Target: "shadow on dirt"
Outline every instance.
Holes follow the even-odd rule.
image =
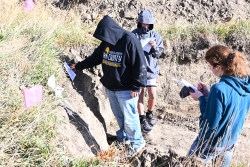
[[[95,139],[92,135],[89,130],[88,125],[81,116],[77,113],[71,110],[62,104],[58,104],[58,105],[63,107],[67,113],[68,117],[70,121],[79,131],[82,135],[86,143],[89,147],[94,155],[97,155],[100,149],[100,147],[96,140]]]
[[[77,71],[76,72],[76,76],[73,82],[73,86],[76,90],[83,98],[84,102],[85,102],[87,107],[92,111],[95,116],[103,126],[103,127],[106,133],[107,131],[107,127],[104,119],[100,111],[100,107],[99,102],[97,98],[94,94],[95,94],[94,89],[94,84],[91,77],[79,70]],[[60,59],[62,62],[67,62],[70,67],[71,64],[75,64],[75,61],[70,59],[67,55],[62,55],[61,54]]]
[[[101,116],[100,108],[98,100],[94,95],[94,85],[92,81],[92,78],[86,74],[85,74],[81,71],[77,71],[76,74],[77,74],[73,82],[74,86],[78,93],[82,96],[84,101],[86,104],[90,109],[98,120],[101,122],[104,128],[105,132],[107,132],[107,129],[105,121],[102,115]]]

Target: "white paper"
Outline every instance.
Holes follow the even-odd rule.
[[[56,97],[62,97],[62,91],[65,89],[61,87],[56,86],[58,87],[55,88],[55,93]]]
[[[149,52],[152,46],[148,44],[149,42],[150,41],[154,38],[144,38],[146,39],[141,39],[141,41],[140,41],[143,49],[144,51]]]
[[[152,38],[144,38],[146,39],[142,39],[140,40],[142,47],[143,47],[148,44],[151,39]]]
[[[55,89],[55,85],[56,86],[54,74],[53,75],[49,77],[47,84],[47,85],[53,89]]]
[[[66,70],[68,73],[72,81],[73,81],[76,75],[72,69],[70,68],[66,62],[64,62],[64,66],[66,69]]]
[[[192,89],[197,90],[197,88],[190,83],[183,79],[180,80],[173,78],[174,82],[175,80],[176,82],[181,84],[187,87],[191,87]]]

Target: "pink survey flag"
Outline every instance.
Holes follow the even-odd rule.
[[[27,11],[32,10],[35,6],[34,2],[32,1],[34,0],[27,0],[24,2],[24,6]]]
[[[25,107],[26,108],[28,108],[35,105],[42,100],[42,87],[43,89],[42,85],[37,85],[29,89],[27,89],[22,91],[24,99]]]

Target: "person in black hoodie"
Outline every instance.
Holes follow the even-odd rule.
[[[91,55],[81,62],[70,66],[73,71],[86,69],[97,65],[102,64],[103,75],[100,80],[103,85],[106,89],[112,111],[116,118],[120,129],[116,133],[118,141],[124,141],[129,142],[136,153],[140,151],[145,146],[145,142],[141,132],[140,124],[137,109],[138,97],[142,88],[146,87],[146,82],[147,74],[144,55],[140,42],[132,33],[127,31],[122,28],[110,17],[107,14],[98,24],[93,36],[101,41],[100,45],[95,50]]]

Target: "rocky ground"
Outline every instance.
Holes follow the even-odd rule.
[[[170,24],[188,22],[186,23],[203,22],[211,22],[216,23],[223,22],[227,22],[233,19],[235,20],[240,19],[249,19],[250,15],[250,9],[246,6],[248,6],[250,2],[247,0],[231,0],[233,1],[225,0],[220,1],[212,0],[153,0],[155,1],[147,0],[118,0],[114,1],[110,0],[98,0],[94,1],[86,0],[61,0],[53,2],[53,4],[61,9],[65,9],[74,8],[80,12],[82,16],[82,20],[85,22],[96,22],[101,15],[107,14],[116,19],[124,28],[128,28],[133,27],[136,18],[138,13],[143,9],[148,9],[154,12],[154,14],[157,19],[157,23],[161,24],[166,23]]]
[[[218,80],[208,71],[203,59],[203,55],[208,48],[214,44],[221,43],[243,52],[250,59],[249,54],[250,46],[248,37],[243,37],[236,34],[233,34],[221,42],[213,37],[201,37],[192,41],[170,41],[166,43],[164,52],[158,61],[160,68],[160,74],[158,78],[157,97],[157,101],[155,113],[158,123],[151,133],[144,134],[147,143],[145,152],[135,161],[134,166],[155,166],[157,165],[168,166],[165,162],[182,162],[181,157],[185,156],[197,134],[199,113],[198,104],[189,97],[182,99],[179,96],[179,92],[182,86],[172,81],[172,78],[184,79],[195,85],[200,80],[204,82],[212,78],[208,83],[210,86]],[[244,19],[249,19],[250,15],[250,1],[237,0],[231,1],[226,0],[222,1],[206,0],[164,0],[150,1],[146,0],[142,1],[130,0],[119,1],[99,0],[93,1],[83,0],[79,0],[76,6],[71,0],[65,1],[61,0],[53,3],[56,7],[60,7],[63,11],[69,8],[74,8],[82,14],[82,20],[85,22],[95,22],[107,13],[111,16],[125,28],[129,30],[135,26],[137,15],[141,9],[149,9],[153,11],[158,24],[168,23],[169,24],[202,22],[221,23],[225,23],[231,20]],[[64,87],[67,93],[66,98],[73,107],[84,119],[88,124],[90,134],[85,130],[80,128],[75,124],[65,123],[60,130],[67,140],[63,141],[65,145],[64,149],[68,151],[72,158],[90,156],[96,153],[92,146],[106,150],[108,146],[106,139],[106,134],[114,135],[117,129],[117,123],[110,109],[108,100],[103,96],[99,79],[102,74],[100,66],[77,73],[77,75],[73,83],[71,83],[69,77],[61,81],[61,86]],[[248,116],[241,136],[235,151],[232,163],[237,165],[250,163],[249,143],[250,127],[250,117]],[[62,59],[70,63],[76,61],[80,61],[93,52],[95,46],[83,46],[76,48],[67,48]],[[67,115],[62,108],[63,115],[61,119],[68,120]]]

